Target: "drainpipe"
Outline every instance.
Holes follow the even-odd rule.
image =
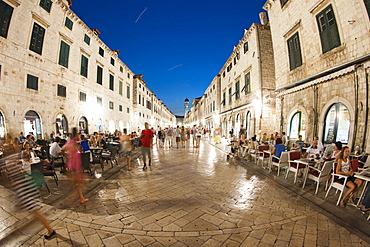
[[[362,148],[362,152],[365,152],[365,145],[367,133],[368,120],[369,106],[369,99],[368,101],[369,93],[369,75],[367,71],[365,69],[365,74],[366,78],[365,83],[365,90],[366,88],[365,95],[365,121],[363,137],[362,145],[361,150]]]
[[[354,125],[354,129],[353,133],[354,133],[352,141],[351,150],[354,150],[355,148],[356,139],[357,135],[358,121],[358,78],[357,69],[362,65],[355,65],[354,76],[354,82],[355,100],[355,114]]]
[[[313,134],[313,138],[318,136],[318,111],[317,113],[318,105],[318,88],[315,84],[314,89],[314,106],[313,110],[314,114],[314,119]]]
[[[280,133],[284,132],[283,131],[284,115],[283,108],[284,110],[284,97],[281,97],[281,108],[280,123]]]
[[[257,35],[257,43],[258,61],[259,59],[258,63],[259,77],[260,88],[261,106],[260,114],[259,119],[259,126],[258,130],[261,130],[262,116],[263,116],[262,111],[263,113],[263,90],[262,69],[261,53],[260,44],[260,35],[259,33],[260,29],[258,25],[256,25]]]

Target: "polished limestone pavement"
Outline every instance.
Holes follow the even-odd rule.
[[[144,171],[142,160],[135,158],[132,171],[128,171],[123,165],[116,167],[114,172],[86,194],[90,201],[82,205],[75,203],[69,198],[62,200],[47,213],[58,235],[50,240],[44,240],[45,229],[39,230],[23,242],[24,246],[370,246],[368,232],[354,229],[344,218],[335,217],[335,214],[356,214],[356,220],[361,221],[361,227],[366,226],[366,217],[353,207],[342,208],[336,207],[334,201],[336,196],[332,195],[324,202],[322,190],[317,196],[302,191],[298,185],[294,185],[291,179],[285,180],[282,175],[278,178],[273,174],[243,159],[226,159],[227,146],[223,144],[216,145],[205,139],[201,143],[200,148],[193,148],[188,142],[186,148],[159,148],[155,146],[153,150],[153,164]],[[314,190],[309,184],[307,190]],[[334,213],[326,207],[333,207]]]

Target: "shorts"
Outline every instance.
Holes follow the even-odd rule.
[[[149,159],[150,161],[151,157],[151,148],[149,147],[143,147],[142,145],[141,149],[144,162],[145,161]]]
[[[352,176],[348,176],[347,178],[347,182],[350,182],[348,181],[354,182],[356,179],[356,177]],[[346,178],[342,178],[338,179],[338,182],[342,183],[343,185],[343,183],[345,179]]]
[[[180,142],[181,140],[181,138],[180,137],[176,137],[176,142]]]

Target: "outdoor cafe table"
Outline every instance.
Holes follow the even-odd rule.
[[[370,180],[370,170],[365,170],[361,172],[355,172],[355,173],[354,177],[359,178],[366,182],[365,183],[362,190],[361,194],[357,203],[358,206],[360,204],[362,200],[367,187],[368,183]]]

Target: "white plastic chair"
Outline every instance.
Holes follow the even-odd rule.
[[[321,181],[326,181],[325,188],[325,190],[327,190],[328,184],[328,174],[329,176],[331,170],[333,167],[334,159],[326,159],[328,160],[324,160],[321,170],[317,168],[313,167],[310,167],[307,175],[305,179],[303,184],[302,189],[304,189],[307,179],[307,178],[312,180],[316,182],[317,184],[315,194],[319,193],[318,192],[319,186]]]
[[[289,152],[285,151],[281,153],[280,158],[279,158],[275,156],[271,156],[270,167],[270,173],[272,169],[272,166],[277,166],[278,168],[277,176],[279,176],[281,167],[285,167],[289,165],[288,160],[289,156]],[[272,159],[274,157],[276,159],[280,160],[277,162]]]
[[[329,188],[326,193],[325,198],[327,197],[329,193],[331,188],[333,188],[337,189],[336,194],[339,189],[341,191],[336,205],[338,206],[339,204],[345,189],[346,189],[346,185],[348,176],[337,174],[336,173],[336,169],[337,163],[333,163],[333,171],[331,175],[331,182]],[[344,178],[344,182],[342,183],[341,183],[337,180],[341,178]]]

